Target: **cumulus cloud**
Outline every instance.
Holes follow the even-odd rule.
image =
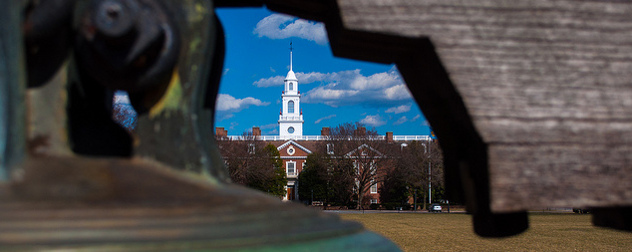
[[[367,76],[361,74],[360,70],[344,71],[334,73],[324,74],[315,73],[305,74],[304,79],[314,82],[318,81],[325,83],[304,93],[304,98],[302,101],[306,103],[322,103],[334,107],[346,105],[367,104],[373,105],[384,104],[395,104],[410,100],[412,97],[405,84],[396,69],[393,68],[387,72],[382,72]]]
[[[267,78],[263,78],[254,82],[253,85],[259,87],[263,87],[280,86],[284,85],[284,82],[285,76],[282,76],[278,75],[280,76],[275,76]],[[303,83],[300,81],[299,79],[299,83]]]
[[[336,114],[333,114],[331,115],[317,119],[314,123],[317,124],[319,124],[321,121],[333,118],[334,117],[336,117]]]
[[[309,103],[322,103],[334,107],[345,105],[353,105],[365,103],[376,104],[400,104],[405,101],[409,101],[412,97],[408,89],[399,74],[395,67],[386,72],[377,73],[367,76],[363,75],[359,69],[327,73],[314,72],[306,73],[295,73],[300,84],[320,83],[320,85],[304,92],[302,102]],[[285,76],[280,75],[267,78],[263,78],[254,82],[253,85],[259,87],[283,86]],[[406,107],[401,107],[400,110],[406,109]]]
[[[269,102],[262,102],[261,100],[251,97],[247,97],[242,99],[238,99],[230,95],[226,94],[219,94],[216,104],[216,111],[232,111],[237,112],[249,107],[250,105],[259,106],[266,106],[270,104]]]
[[[279,124],[278,126],[278,123],[273,123],[271,124],[263,125],[259,126],[261,130],[271,129],[278,128]]]
[[[386,124],[386,120],[385,122],[379,115],[367,115],[365,118],[360,121],[360,123],[370,126],[374,127],[378,127],[383,125]]]
[[[247,97],[242,99],[238,99],[230,95],[226,94],[219,94],[216,103],[216,107],[217,115],[220,121],[233,117],[233,113],[235,113],[247,108],[250,106],[266,106],[270,104],[269,102],[262,102],[261,100],[251,97]]]
[[[324,25],[318,22],[313,22],[283,14],[273,14],[266,17],[259,21],[253,31],[253,33],[259,37],[266,37],[272,39],[284,39],[292,37],[297,37],[316,42],[318,44],[323,45],[327,43],[327,37]]]
[[[408,121],[407,117],[406,116],[402,116],[402,117],[397,120],[397,121],[392,124],[394,125],[399,125],[404,123]]]
[[[398,114],[410,111],[411,107],[410,103],[409,105],[403,105],[395,107],[392,107],[386,110],[385,112],[387,113],[391,113]]]

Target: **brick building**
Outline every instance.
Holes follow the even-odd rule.
[[[263,136],[259,127],[253,127],[250,136],[229,136],[227,131],[222,127],[217,127],[215,131],[221,151],[225,149],[221,146],[228,141],[257,141],[247,145],[254,150],[254,146],[271,144],[275,146],[279,152],[287,176],[288,182],[286,187],[287,193],[283,200],[300,200],[298,196],[298,175],[302,172],[308,155],[315,152],[330,155],[343,155],[354,160],[354,165],[356,169],[368,167],[370,172],[377,174],[385,174],[389,168],[388,162],[382,162],[389,157],[369,144],[360,142],[354,143],[349,138],[349,143],[342,144],[339,140],[337,146],[331,141],[330,134],[331,130],[327,127],[322,128],[321,135],[309,136],[303,134],[303,114],[300,105],[301,95],[299,90],[298,81],[292,67],[292,53],[290,49],[290,62],[288,74],[284,80],[284,89],[282,93],[282,104],[278,119],[279,135]],[[411,141],[429,141],[431,137],[426,135],[418,136],[394,136],[392,132],[388,132],[383,136],[371,136],[371,141],[381,145],[387,149],[400,150],[402,142]],[[369,203],[379,203],[379,194],[380,182],[372,180],[359,183],[364,179],[373,179],[371,174],[365,176],[358,172],[355,184],[370,184],[370,188],[365,188],[367,193],[363,197]],[[367,129],[359,126],[353,134],[355,136],[366,136]],[[221,153],[225,156],[230,153]]]
[[[298,196],[298,175],[302,172],[308,155],[316,152],[329,155],[345,155],[351,159],[356,160],[353,164],[357,166],[363,165],[361,160],[371,157],[375,160],[382,159],[389,159],[389,155],[382,153],[385,150],[379,150],[365,143],[359,144],[355,146],[352,144],[341,146],[337,146],[329,141],[329,136],[330,128],[324,127],[321,131],[321,135],[309,136],[304,135],[299,137],[286,138],[275,135],[264,136],[258,127],[253,127],[252,132],[252,136],[230,136],[224,128],[218,127],[216,130],[216,137],[220,146],[220,150],[223,150],[222,145],[231,141],[255,141],[261,145],[273,144],[279,152],[286,175],[288,179],[287,190],[287,194],[282,200],[300,200]],[[388,152],[397,151],[407,145],[406,142],[415,141],[431,141],[430,136],[424,135],[417,135],[397,136],[392,134],[392,132],[387,132],[386,135],[374,137],[374,143],[384,142],[380,145],[381,149],[386,148]],[[376,181],[376,183],[372,185],[364,196],[368,203],[379,203],[379,189],[381,185],[380,181]],[[368,163],[375,163],[374,172],[381,175],[389,171],[389,161],[374,162],[370,160]],[[366,130],[362,128],[359,130]]]

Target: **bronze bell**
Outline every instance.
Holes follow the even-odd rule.
[[[393,243],[353,222],[342,221],[336,216],[313,211],[299,205],[283,203],[276,199],[242,187],[228,184],[225,168],[211,134],[214,104],[224,57],[223,32],[210,0],[173,1],[169,0],[33,1],[29,7],[35,9],[44,5],[64,2],[68,19],[72,20],[72,27],[58,27],[70,31],[75,39],[72,60],[65,53],[62,61],[57,60],[51,77],[40,77],[38,87],[26,89],[26,82],[39,73],[24,69],[21,26],[24,1],[11,0],[0,11],[0,98],[4,105],[0,109],[0,251],[33,250],[169,251],[180,250],[340,250],[392,251],[398,249]],[[112,97],[115,89],[127,89],[139,114],[137,133],[130,135],[111,120]]]

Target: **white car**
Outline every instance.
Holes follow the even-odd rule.
[[[441,205],[437,204],[432,204],[429,209],[429,212],[441,212],[442,210],[442,209]]]

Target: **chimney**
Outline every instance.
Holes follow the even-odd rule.
[[[323,127],[321,130],[321,135],[324,136],[329,136],[330,134],[330,128],[328,127]]]
[[[216,138],[222,139],[220,138],[226,138],[228,134],[227,135],[227,130],[224,129],[224,127],[216,127]]]
[[[387,143],[392,143],[393,141],[393,132],[386,132],[386,139]]]
[[[253,126],[252,131],[253,136],[261,136],[261,131],[259,127],[254,127]]]

